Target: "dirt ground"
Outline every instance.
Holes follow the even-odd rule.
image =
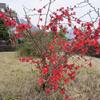
[[[0,100],[31,100],[33,99],[28,97],[28,96],[32,87],[32,80],[33,78],[31,72],[31,67],[35,67],[30,64],[26,63],[21,63],[18,59],[17,53],[15,52],[0,52]],[[97,82],[97,86],[99,83],[99,86],[95,88],[98,88],[99,90],[98,90],[99,92],[97,92],[96,96],[99,96],[96,98],[97,97],[93,97],[96,99],[84,99],[81,95],[81,97],[78,98],[80,99],[74,99],[77,100],[100,100],[100,97],[98,93],[100,93],[100,79],[99,75],[100,77],[100,59],[94,58],[92,58],[93,66],[90,70],[92,70],[93,74],[93,76],[96,72],[98,79],[97,77],[96,82],[95,80],[91,80],[89,84],[94,82],[94,83]],[[75,94],[76,96],[76,93],[73,93],[73,95]],[[86,84],[85,80],[83,83],[85,82]],[[87,86],[89,87],[91,85]],[[94,90],[93,94],[95,92]],[[80,91],[79,89],[78,91]],[[91,92],[91,89],[90,90]]]

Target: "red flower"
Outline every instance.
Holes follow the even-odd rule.
[[[68,79],[70,78],[65,78],[64,81],[65,85],[67,82],[68,84],[70,80]]]
[[[96,52],[96,54],[100,54],[100,49],[97,49]]]
[[[31,26],[27,24],[18,24],[20,25],[16,26],[18,32],[21,32],[26,30],[30,28],[31,28]]]
[[[19,59],[21,62],[25,62],[27,60],[25,58],[21,58]]]
[[[65,100],[72,100],[72,97],[70,96],[65,96]]]
[[[65,100],[69,100],[69,97],[67,96],[65,96]]]
[[[54,91],[57,91],[59,87],[60,86],[56,83],[56,85],[55,83],[53,87]]]
[[[74,71],[71,72],[67,74],[71,77],[71,79],[75,78],[76,74],[76,72]]]
[[[60,92],[60,94],[64,95],[65,93],[65,89],[61,89]]]
[[[0,14],[0,18],[3,18],[4,15],[1,11]]]
[[[55,75],[59,74],[59,70],[55,70],[57,69],[53,70],[52,69],[52,74]]]
[[[54,46],[52,45],[50,45],[49,48],[50,50],[54,50]]]
[[[38,82],[39,86],[44,85],[42,84],[46,81],[42,78],[39,78]]]
[[[42,9],[40,9],[39,8],[38,13],[42,13]]]
[[[80,67],[81,66],[76,66],[75,68],[77,71]]]
[[[43,68],[42,71],[43,76],[44,75],[48,73],[49,69],[47,68]]]
[[[63,18],[62,15],[56,15],[56,19],[59,20],[61,20],[62,22]]]
[[[48,94],[49,94],[51,90],[49,89],[51,88],[45,88],[45,93]]]
[[[66,28],[63,28],[62,30],[65,35],[67,32]]]
[[[56,32],[57,32],[57,26],[53,26],[51,29],[51,31]]]
[[[75,64],[70,64],[67,66],[69,70],[72,70],[74,65]]]

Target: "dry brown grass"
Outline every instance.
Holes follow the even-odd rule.
[[[2,52],[4,53],[0,53],[0,100],[7,100],[9,98],[14,98],[12,97],[16,98],[13,100],[25,100],[26,96],[25,98],[26,94],[27,94],[31,91],[28,90],[30,90],[32,81],[30,80],[32,80],[31,67],[33,65],[26,63],[21,63],[18,59],[17,54],[14,52]]]
[[[34,100],[32,96],[33,92],[32,90],[33,86],[32,87],[33,82],[32,78],[33,79],[32,75],[31,70],[32,65],[27,63],[21,63],[18,59],[18,57],[16,53],[14,52],[4,52],[0,53],[0,100]],[[93,67],[88,70],[86,68],[81,70],[81,71],[78,76],[78,81],[76,81],[69,86],[68,88],[73,96],[74,100],[100,100],[100,59],[92,58]],[[34,65],[33,68],[35,67]]]

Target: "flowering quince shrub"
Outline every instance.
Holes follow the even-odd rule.
[[[8,26],[12,27],[16,25],[16,21],[13,19],[7,16],[2,12],[0,12],[0,19],[2,19],[4,21],[4,25],[7,26]]]
[[[36,65],[38,75],[36,76],[38,77],[37,81],[37,85],[38,89],[37,90],[39,94],[42,93],[46,94],[46,96],[52,95],[53,94],[57,92],[59,92],[62,96],[64,100],[72,100],[71,94],[68,91],[66,87],[67,87],[67,85],[76,80],[77,73],[80,68],[84,66],[84,64],[78,65],[74,63],[69,62],[69,58],[73,56],[74,55],[78,54],[78,56],[76,56],[77,61],[79,61],[87,55],[89,47],[92,46],[95,48],[95,52],[98,54],[100,54],[100,50],[98,40],[100,37],[99,32],[100,34],[100,19],[98,20],[98,24],[97,28],[94,28],[94,22],[84,22],[81,20],[75,17],[75,13],[73,8],[66,8],[62,7],[59,9],[56,10],[58,11],[53,12],[50,15],[50,22],[44,25],[38,25],[41,30],[44,30],[44,34],[46,38],[47,36],[48,38],[49,34],[53,34],[53,38],[51,40],[41,47],[38,45],[38,41],[36,42],[33,38],[34,34],[32,34],[31,30],[31,26],[28,22],[28,24],[22,24],[16,25],[16,31],[23,34],[24,37],[29,39],[32,43],[33,44],[32,46],[33,48],[37,50],[37,51],[41,56],[41,58],[37,60],[35,60],[32,56],[30,57],[19,58],[21,62],[29,62]],[[59,33],[60,28],[62,30],[61,33],[65,35],[66,34],[68,34],[68,31],[61,22],[66,21],[68,26],[73,28],[73,32],[75,36],[71,41],[68,41],[60,36]],[[0,18],[3,18],[5,21],[5,25],[10,26],[15,25],[15,21],[14,21],[7,17],[2,13],[0,13]],[[90,67],[92,64],[90,60],[88,59],[84,59]],[[39,9],[37,13],[42,14],[42,10],[46,7],[43,7],[43,9]],[[21,38],[19,37],[23,35],[17,35],[16,39],[17,38]],[[34,44],[36,48],[33,47]],[[40,19],[39,19],[40,21],[42,20]],[[84,28],[84,30],[81,29]],[[42,45],[42,40],[41,43]]]
[[[1,39],[5,40],[7,44],[9,44],[8,40],[10,36],[9,35],[8,29],[9,31],[9,28],[10,30],[9,25],[14,26],[16,24],[15,20],[10,19],[9,17],[5,16],[5,13],[4,15],[1,11],[0,14],[0,39]],[[6,26],[5,27],[5,25],[6,25]]]

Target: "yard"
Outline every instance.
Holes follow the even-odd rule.
[[[1,52],[0,55],[0,100],[35,100],[32,98],[34,98],[32,94],[33,94],[33,89],[32,91],[33,85],[32,80],[34,79],[31,72],[31,67],[36,67],[32,65],[27,63],[22,63],[18,60],[18,56],[16,52]],[[93,67],[88,69],[88,71],[84,69],[83,68],[79,74],[82,77],[79,77],[79,81],[77,84],[77,82],[73,84],[72,85],[70,88],[70,93],[71,91],[75,100],[100,100],[100,67],[100,59],[94,58],[92,58]]]

